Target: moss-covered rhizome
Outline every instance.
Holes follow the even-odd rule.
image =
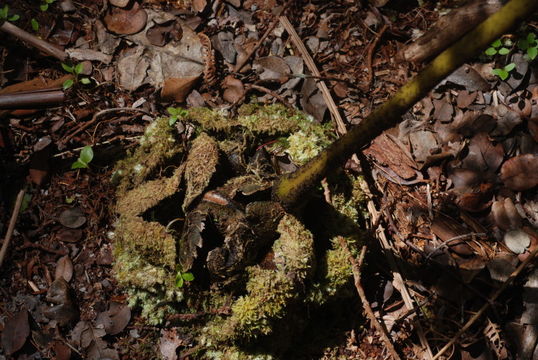
[[[316,310],[329,308],[352,294],[352,275],[347,251],[341,247],[344,242],[354,252],[361,240],[359,225],[363,199],[356,179],[342,172],[336,181],[328,180],[334,205],[329,205],[316,195],[299,215],[286,213],[277,203],[271,201],[271,185],[280,173],[292,170],[316,155],[334,140],[330,128],[316,123],[302,113],[277,105],[266,106],[244,105],[234,118],[225,113],[204,108],[191,109],[172,127],[166,117],[155,119],[148,127],[137,149],[118,163],[114,178],[117,183],[117,220],[114,238],[115,275],[129,296],[131,306],[139,309],[148,323],[181,327],[192,334],[199,358],[232,359],[262,359],[277,358],[298,341],[292,339],[313,323],[310,317]],[[186,272],[193,272],[195,279],[178,286],[177,277]]]

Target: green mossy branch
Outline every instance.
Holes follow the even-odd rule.
[[[397,124],[403,114],[452,72],[467,61],[477,55],[491,43],[534,12],[538,7],[538,0],[512,0],[458,41],[439,55],[413,79],[405,85],[388,101],[374,111],[365,119],[320,154],[298,170],[290,175],[284,176],[276,182],[273,188],[273,197],[289,210],[304,200],[304,195],[333,169],[338,166],[346,159],[366,145],[385,130]]]

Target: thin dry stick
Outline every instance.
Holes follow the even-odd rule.
[[[294,45],[300,52],[308,68],[313,75],[317,77],[321,77],[321,74],[317,68],[314,61],[308,52],[305,46],[292,25],[286,16],[280,16],[279,18],[281,23],[289,34]],[[329,90],[324,81],[321,80],[317,82],[318,87],[327,103],[328,108],[337,126],[337,130],[340,135],[344,134],[347,132],[345,124],[331,95]]]
[[[62,143],[66,143],[74,136],[83,131],[93,124],[97,119],[99,117],[106,114],[113,112],[127,111],[140,112],[147,114],[150,114],[146,110],[137,108],[121,107],[119,108],[114,108],[106,109],[99,111],[93,115],[92,119],[82,125],[73,131],[73,132],[62,139]]]
[[[386,251],[385,253],[393,275],[394,283],[399,284],[398,289],[406,306],[409,310],[414,309],[413,300],[402,276],[394,257],[394,249],[386,236],[384,227],[382,225],[378,225],[376,232],[377,237],[380,241],[382,246]],[[428,360],[433,358],[433,354],[430,346],[420,322],[416,321],[417,334],[422,345],[425,349]],[[367,204],[367,208],[372,216],[372,223],[376,223],[381,215],[378,212],[373,201],[369,200]],[[370,192],[365,182],[361,182],[361,188],[369,193]]]
[[[252,56],[259,48],[272,31],[275,29],[279,22],[275,19],[272,23],[256,44],[247,54],[242,60],[237,63],[234,69],[235,72],[240,72],[240,71]],[[291,0],[284,5],[278,14],[278,16],[282,15],[291,3]]]
[[[363,307],[368,318],[380,334],[382,339],[391,355],[393,359],[397,360],[401,359],[393,345],[387,330],[377,319],[366,297],[366,295],[361,283],[361,269],[366,251],[366,246],[363,246],[358,260],[352,256],[345,242],[345,240],[341,239],[341,245],[348,253],[349,261],[351,262],[354,279],[354,283],[362,303]]]
[[[25,193],[25,189],[21,189],[18,193],[15,204],[10,221],[8,227],[4,241],[0,250],[0,269],[4,259],[15,228],[16,223],[20,210]]]
[[[10,34],[31,45],[41,51],[62,61],[66,60],[68,56],[65,52],[52,44],[40,39],[33,35],[27,32],[7,21],[0,23],[0,30]]]
[[[448,349],[454,345],[461,335],[467,331],[485,312],[488,308],[498,297],[514,280],[534,259],[538,253],[538,248],[532,252],[518,267],[503,284],[479,310],[479,311],[472,316],[467,322],[452,338],[433,358],[432,360],[436,360],[445,353]]]
[[[384,33],[388,28],[388,24],[384,24],[380,31],[376,35],[374,40],[369,47],[367,55],[367,65],[368,73],[366,87],[370,87],[372,83],[373,79],[373,55],[374,51],[382,37]]]

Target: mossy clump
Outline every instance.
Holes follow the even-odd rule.
[[[118,194],[120,197],[127,191],[139,185],[145,181],[159,169],[183,152],[184,150],[175,133],[174,128],[170,127],[168,123],[168,118],[156,118],[146,129],[144,134],[140,140],[140,146],[131,154],[116,164],[116,170],[112,180],[118,183]]]
[[[256,338],[263,335],[270,335],[274,329],[273,323],[287,315],[287,309],[291,303],[299,298],[306,281],[313,273],[315,260],[313,236],[304,226],[301,222],[291,215],[286,215],[281,219],[277,231],[282,235],[275,242],[273,246],[275,269],[264,269],[258,265],[248,268],[249,278],[246,287],[247,295],[240,297],[232,306],[232,315],[223,324],[219,323],[210,330],[211,335],[219,341],[235,341]]]

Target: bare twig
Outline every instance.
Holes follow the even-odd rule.
[[[367,63],[366,65],[368,70],[367,79],[367,83],[365,84],[365,88],[369,88],[372,83],[373,79],[373,55],[374,51],[382,37],[384,33],[388,28],[388,24],[384,24],[382,28],[380,29],[379,33],[377,33],[374,40],[370,45],[368,49],[367,57],[366,59]]]
[[[5,94],[0,94],[0,109],[11,109],[34,108],[40,108],[58,104],[63,102],[65,98],[64,92],[60,90],[40,90],[38,91],[21,92]]]
[[[278,100],[284,105],[289,108],[293,109],[293,106],[281,96],[275,92],[265,87],[259,85],[253,84],[246,84],[247,90],[252,89],[260,91],[265,93],[273,97]]]
[[[242,60],[237,63],[234,69],[235,72],[240,72],[240,71],[251,57],[256,52],[266,39],[272,32],[276,27],[278,25],[279,21],[275,19],[253,48],[252,48]],[[291,0],[289,0],[281,9],[277,16],[277,18],[284,13],[288,7],[291,3]]]
[[[141,112],[146,114],[150,114],[147,111],[139,108],[122,107],[116,108],[105,109],[97,112],[93,115],[92,119],[84,123],[61,140],[63,144],[67,143],[70,139],[79,133],[83,131],[93,124],[101,116],[109,113],[116,112],[126,111]]]
[[[498,297],[514,280],[535,258],[538,253],[538,249],[536,249],[527,257],[509,277],[495,293],[490,297],[489,301],[484,304],[467,322],[452,338],[433,358],[432,360],[436,360],[445,353],[448,349],[454,345],[461,335],[465,333],[485,312],[489,307]]]
[[[40,39],[33,35],[27,32],[7,21],[6,21],[0,25],[0,30],[10,34],[31,45],[41,51],[60,60],[61,61],[65,61],[68,57],[67,53],[52,44]]]
[[[364,290],[361,283],[361,268],[366,251],[366,246],[363,246],[358,260],[353,257],[350,252],[344,239],[340,239],[341,246],[347,251],[349,260],[351,262],[355,286],[360,298],[364,309],[367,316],[376,329],[380,334],[383,341],[393,359],[400,360],[400,357],[393,345],[387,330],[377,319],[368,301]]]
[[[300,52],[310,72],[315,76],[321,78],[321,74],[318,69],[314,61],[308,52],[305,46],[287,17],[288,16],[280,16],[279,18],[281,23],[289,34],[293,43]],[[329,90],[324,81],[318,81],[317,84],[327,104],[329,110],[337,127],[337,132],[341,135],[347,133],[345,124],[331,95]]]
[[[20,210],[25,193],[25,189],[21,189],[18,193],[15,204],[5,237],[2,246],[0,250],[0,267],[1,267],[4,259],[15,228],[16,223]]]

